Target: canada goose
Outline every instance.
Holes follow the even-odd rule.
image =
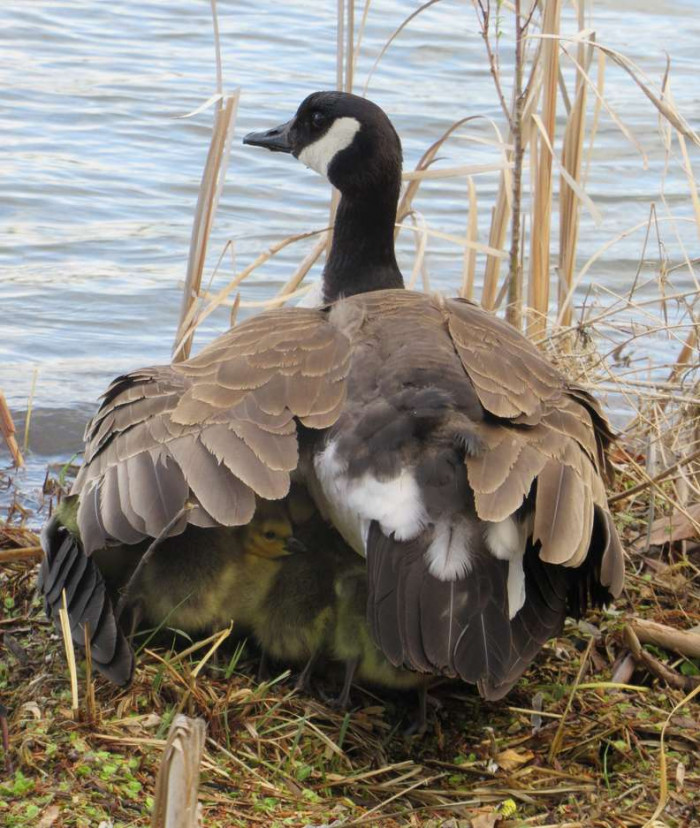
[[[303,548],[293,536],[293,527],[283,502],[258,501],[254,518],[246,526],[203,529],[192,524],[180,535],[164,538],[155,552],[133,578],[134,572],[150,545],[146,542],[96,550],[90,558],[84,555],[77,539],[77,498],[66,498],[59,506],[50,525],[60,542],[44,543],[48,550],[60,549],[60,556],[45,559],[40,575],[47,611],[58,622],[58,611],[62,603],[61,589],[66,589],[66,600],[71,621],[81,618],[88,622],[93,638],[92,652],[98,668],[111,678],[113,673],[124,677],[120,684],[130,680],[133,664],[131,650],[124,638],[124,624],[115,624],[112,610],[122,591],[128,589],[124,599],[133,632],[138,626],[174,628],[192,636],[207,634],[226,627],[233,620],[237,632],[250,633],[253,620],[272,585],[281,560]],[[74,640],[82,648],[85,632],[79,624],[72,623]]]
[[[334,529],[322,519],[305,489],[293,484],[292,494],[285,501],[294,524],[294,539],[304,552],[282,560],[252,622],[252,631],[262,650],[261,673],[266,672],[268,657],[286,664],[304,667],[296,683],[297,689],[308,689],[310,676],[319,658],[331,655],[336,603],[334,583],[338,573],[362,563]]]
[[[334,588],[336,597],[331,651],[334,658],[345,663],[345,677],[342,691],[335,704],[344,710],[349,704],[351,686],[355,678],[377,686],[401,690],[414,689],[418,692],[418,715],[413,731],[424,732],[426,724],[427,675],[395,667],[389,662],[372,638],[367,624],[366,613],[368,592],[366,567],[356,564],[338,573],[335,579]]]
[[[163,624],[194,636],[222,629],[233,621],[237,629],[249,631],[258,611],[273,583],[282,560],[299,550],[293,535],[293,528],[282,502],[259,501],[253,519],[246,526],[209,529],[191,526],[181,535],[164,539],[157,553],[150,560],[131,589],[128,602],[138,607],[138,621],[150,627],[157,627]]]
[[[312,548],[281,562],[252,620],[252,632],[260,646],[265,662],[268,657],[289,664],[304,667],[296,683],[297,689],[308,689],[308,683],[318,658],[328,651],[334,620],[333,571],[328,559],[322,550]]]
[[[323,274],[325,308],[282,308],[262,313],[236,326],[184,363],[135,372],[113,381],[86,432],[85,460],[73,489],[80,498],[78,522],[86,552],[184,530],[185,524],[238,526],[252,520],[256,495],[273,501],[287,496],[292,471],[304,479],[320,509],[368,564],[368,628],[391,665],[475,682],[484,698],[499,699],[512,687],[546,641],[561,631],[566,614],[576,615],[621,593],[624,555],[604,496],[611,428],[596,401],[581,388],[568,382],[518,331],[470,302],[403,290],[392,246],[401,168],[401,144],[385,113],[371,102],[345,93],[321,92],[308,97],[288,124],[246,137],[247,143],[294,155],[331,180],[341,194],[331,252]]]

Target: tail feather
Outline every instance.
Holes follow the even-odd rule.
[[[55,596],[54,600],[61,601],[61,592],[65,588],[66,598],[66,604],[69,610],[76,593],[85,573],[89,567],[89,559],[83,554],[78,555],[71,555],[70,561],[70,565],[66,567],[62,582],[58,582],[55,586],[52,592]]]
[[[71,626],[72,632],[75,626],[82,632],[83,626],[87,624],[90,631],[90,649],[97,663],[104,664],[111,664],[117,652],[119,640],[123,635],[116,621],[114,611],[109,598],[106,594],[101,602],[101,611],[98,619],[94,626],[90,622],[87,613],[80,622],[72,621]]]
[[[77,538],[54,516],[42,529],[41,540],[44,556],[40,570],[38,586],[43,595],[46,612],[60,631],[59,611],[62,605],[64,590],[73,642],[80,650],[84,647],[86,626],[90,637],[90,648],[93,665],[112,682],[119,685],[125,685],[131,680],[134,664],[133,651],[117,622],[113,606],[107,591],[103,577],[93,558],[86,556]]]
[[[116,649],[112,658],[107,662],[101,662],[94,657],[94,652],[91,646],[93,667],[113,683],[122,686],[129,682],[133,673],[134,659],[133,651],[129,642],[124,635],[118,636]],[[125,674],[129,677],[124,679]]]
[[[400,592],[396,587],[398,577],[392,557],[381,549],[384,541],[389,542],[389,539],[384,536],[376,522],[371,523],[369,533],[367,562],[369,591],[367,609],[367,621],[378,645],[392,665],[399,666],[405,662],[403,642],[396,623],[399,616],[399,607],[398,603]],[[377,554],[369,554],[376,544],[378,548]]]
[[[430,574],[425,553],[431,539],[420,536],[413,541],[403,542],[384,535],[378,523],[373,523],[368,536],[367,553],[369,584],[367,616],[374,639],[394,666],[455,677],[477,685],[482,696],[490,700],[500,699],[512,688],[548,640],[561,633],[567,615],[579,616],[590,604],[600,604],[610,599],[610,592],[599,582],[603,544],[594,542],[584,563],[576,569],[541,561],[539,543],[528,542],[523,561],[526,597],[523,606],[510,618],[508,599],[508,561],[497,559],[483,543],[470,550],[471,568],[466,575],[456,581],[442,581]]]
[[[432,660],[426,649],[430,641],[429,637],[422,634],[423,622],[421,594],[427,570],[423,547],[420,543],[413,541],[408,543],[400,556],[392,556],[399,575],[396,586],[398,611],[402,630],[400,634],[404,656],[404,660],[414,665],[413,669],[423,672],[431,671]],[[394,544],[393,538],[389,543]],[[377,525],[376,530],[381,531]]]
[[[70,538],[60,536],[56,538],[52,537],[52,551],[51,566],[41,565],[38,584],[44,596],[45,608],[49,611],[50,604],[55,602],[60,593],[61,587],[65,579],[65,570],[71,566],[71,552],[72,544]],[[42,548],[46,550],[45,534],[47,534],[48,525],[42,532]]]
[[[88,566],[83,575],[70,596],[67,596],[67,601],[69,617],[82,618],[90,603],[95,600],[95,595],[97,590],[102,583],[99,571],[96,566]]]
[[[510,622],[511,652],[505,669],[500,676],[487,675],[478,682],[479,691],[486,699],[496,701],[506,695],[530,665],[546,642],[561,633],[568,610],[568,604],[572,579],[576,578],[576,570],[542,562],[539,556],[539,545],[534,546],[529,542],[523,562],[525,577],[526,600],[523,606]]]
[[[427,543],[422,537],[405,543],[384,535],[376,522],[370,528],[367,551],[369,579],[368,621],[375,640],[392,664],[421,672],[440,673],[474,683],[487,674],[499,680],[507,671],[510,648],[510,629],[507,600],[507,563],[485,552],[469,574],[458,581],[443,581],[430,574],[425,555]]]
[[[462,630],[455,646],[453,658],[457,671],[462,679],[471,683],[477,683],[486,675],[496,682],[500,682],[507,671],[512,652],[511,629],[508,614],[507,586],[508,568],[507,562],[496,559],[488,553],[479,556],[472,571],[461,581],[455,582],[455,591],[460,603],[457,618]]]

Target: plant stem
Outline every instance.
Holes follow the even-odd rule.
[[[523,93],[523,37],[526,25],[521,24],[520,11],[520,0],[515,0],[515,58],[513,104],[513,114],[511,120],[513,143],[513,178],[510,261],[508,283],[506,318],[517,329],[521,329],[522,319],[522,269],[520,259],[520,224],[523,156],[522,119],[524,98]]]

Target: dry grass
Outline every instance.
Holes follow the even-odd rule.
[[[4,607],[0,623],[5,655],[0,666],[0,697],[9,712],[9,750],[0,787],[0,823],[9,826],[90,826],[111,818],[115,825],[148,825],[158,763],[170,721],[179,712],[203,718],[208,726],[200,797],[206,826],[260,825],[393,825],[461,825],[609,827],[648,825],[660,802],[665,805],[662,825],[682,827],[698,824],[697,797],[700,792],[700,730],[689,696],[697,682],[699,660],[648,644],[641,649],[652,661],[630,660],[629,621],[644,618],[683,630],[700,623],[700,548],[645,546],[652,486],[629,497],[630,482],[640,479],[641,458],[620,453],[619,521],[629,553],[626,593],[613,609],[568,627],[566,637],[552,642],[505,702],[487,705],[467,686],[443,681],[431,691],[443,706],[430,712],[432,732],[422,739],[405,739],[400,729],[413,700],[354,692],[358,708],[349,715],[338,714],[317,699],[293,693],[286,680],[257,684],[255,657],[229,653],[218,667],[200,671],[211,641],[185,655],[156,648],[141,653],[133,686],[122,692],[97,678],[91,695],[83,666],[79,666],[80,717],[72,715],[69,674],[61,641],[46,620],[34,591],[35,567],[26,561],[0,564],[0,581]],[[4,526],[0,548],[37,545],[29,530]],[[658,483],[665,495],[672,491],[674,472]]]

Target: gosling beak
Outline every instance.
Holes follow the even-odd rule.
[[[252,132],[246,135],[243,140],[244,144],[263,147],[275,152],[292,153],[292,146],[289,139],[289,134],[294,118],[286,123],[266,131],[256,132]]]
[[[285,548],[288,554],[302,553],[306,552],[306,547],[301,541],[294,537],[292,537],[287,540],[285,544]]]

